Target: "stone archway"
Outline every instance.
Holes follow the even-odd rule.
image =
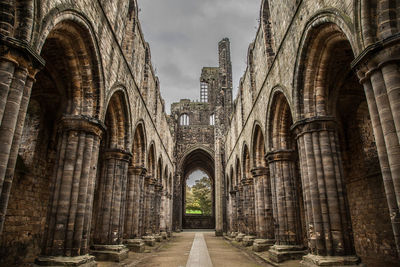
[[[181,176],[180,187],[179,191],[181,198],[179,202],[180,209],[179,216],[179,220],[181,224],[182,229],[214,229],[215,227],[215,172],[214,159],[211,153],[201,148],[197,148],[192,150],[183,157],[179,169]],[[188,177],[196,170],[200,170],[207,174],[211,182],[212,210],[212,214],[207,216],[201,215],[186,215],[186,207],[185,203],[186,191],[186,184]]]

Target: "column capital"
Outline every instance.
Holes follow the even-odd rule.
[[[71,130],[82,131],[96,135],[101,138],[106,129],[105,125],[99,120],[98,119],[85,116],[75,115],[64,115],[60,120],[58,124],[59,128],[58,130],[61,131],[67,131]]]
[[[129,162],[132,157],[132,155],[130,152],[119,149],[109,149],[105,151],[103,155],[105,159],[114,159]]]
[[[238,190],[237,189],[233,189],[228,192],[232,195],[236,195],[236,194]]]
[[[269,152],[266,155],[266,159],[269,163],[277,161],[291,161],[295,160],[297,155],[295,150],[277,150]]]
[[[160,184],[156,184],[155,186],[155,190],[158,191],[160,191],[161,192],[163,188],[164,187]]]
[[[366,48],[355,58],[351,64],[352,69],[356,72],[359,79],[361,84],[368,80],[372,73],[380,69],[384,65],[393,62],[400,62],[400,47],[399,43],[400,39],[400,33],[396,33],[382,40],[380,40],[370,45]]]
[[[22,67],[28,69],[29,75],[33,78],[39,70],[43,68],[45,64],[45,60],[36,52],[28,42],[24,41],[2,34],[0,34],[0,42],[3,44],[0,48],[0,54],[3,59],[13,62]]]
[[[251,170],[251,172],[253,176],[253,178],[259,178],[257,177],[268,175],[269,169],[268,167],[260,166],[261,167],[256,167]]]
[[[146,176],[145,177],[145,181],[150,185],[155,185],[157,180],[152,176],[150,175]]]
[[[291,126],[291,130],[293,131],[297,138],[306,133],[311,133],[321,131],[333,131],[337,129],[337,125],[336,118],[332,116],[317,116],[319,117],[315,117],[303,119],[298,121]]]
[[[133,174],[141,176],[145,176],[146,172],[147,174],[147,170],[142,164],[141,166],[137,165],[131,165],[130,167],[129,165],[129,170],[127,170]]]

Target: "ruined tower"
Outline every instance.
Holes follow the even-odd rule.
[[[223,154],[223,136],[226,130],[227,116],[232,111],[232,70],[230,58],[230,44],[229,39],[225,38],[218,44],[219,62],[219,67],[203,67],[200,78],[200,101],[192,101],[188,99],[182,99],[180,102],[172,104],[170,121],[172,130],[175,138],[175,152],[177,171],[177,176],[174,193],[174,197],[176,202],[174,213],[174,225],[175,229],[200,227],[205,228],[215,228],[222,232],[222,203],[219,198],[223,193],[220,186],[223,172],[222,156]],[[185,216],[184,212],[185,202],[184,190],[188,176],[196,169],[200,169],[209,175],[213,186],[213,212],[211,218],[194,218],[197,220],[192,220],[190,216]],[[197,226],[192,223],[201,221]]]

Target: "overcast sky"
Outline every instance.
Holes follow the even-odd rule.
[[[258,26],[259,14],[261,0],[138,0],[139,10],[139,17],[145,40],[150,44],[153,66],[160,81],[162,97],[166,100],[166,110],[169,114],[171,103],[187,98],[194,100],[199,99],[200,76],[202,67],[211,66],[218,66],[218,42],[225,37],[229,37],[231,44],[231,56],[233,71],[234,98],[236,94],[239,80],[246,68],[248,46],[254,40]]]

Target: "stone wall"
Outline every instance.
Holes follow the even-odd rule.
[[[380,144],[375,142],[377,124],[368,123],[368,112],[375,112],[361,103],[360,94],[365,99],[364,91],[355,74],[356,69],[350,70],[366,56],[361,52],[383,36],[398,33],[398,28],[388,26],[391,30],[385,30],[377,25],[388,25],[377,15],[386,13],[386,8],[378,1],[370,6],[363,1],[262,1],[260,13],[260,25],[254,41],[249,47],[247,69],[240,81],[239,91],[234,101],[234,109],[230,119],[230,125],[225,136],[225,155],[226,161],[225,176],[233,180],[229,170],[243,167],[243,158],[244,144],[252,144],[254,140],[254,130],[257,124],[261,126],[267,152],[275,149],[272,140],[279,140],[278,134],[274,135],[271,115],[277,107],[273,106],[273,98],[278,94],[283,94],[288,103],[293,122],[303,123],[302,119],[315,118],[323,114],[312,113],[313,108],[308,109],[309,114],[303,113],[308,105],[326,105],[326,115],[331,115],[337,119],[342,160],[345,169],[344,178],[346,182],[347,198],[351,220],[352,234],[354,238],[355,253],[348,250],[350,254],[357,254],[367,266],[378,266],[388,264],[397,264],[398,254],[398,240],[394,236],[392,227],[396,227],[394,217],[389,216],[388,208],[396,215],[398,208],[391,199],[387,197],[391,187],[383,184],[390,178],[382,178],[381,173],[385,159],[378,155]],[[337,57],[336,63],[327,63],[331,69],[319,70],[319,62],[315,61],[309,65],[306,59],[311,58],[313,52],[325,50],[327,46],[312,46],[319,41],[318,32],[328,31],[329,27],[337,27],[343,39],[341,51],[327,56]],[[359,111],[346,107],[364,107],[367,113],[357,135],[350,135],[356,129],[346,130],[349,125],[357,125],[356,121],[349,119]],[[320,88],[328,88],[314,99],[305,91],[315,85],[314,80]],[[253,157],[257,152],[252,148],[250,152],[252,168],[259,167]],[[305,158],[305,152],[298,142],[299,159]],[[307,207],[302,213],[305,218],[307,231],[315,231],[308,228]],[[308,85],[304,83],[308,73],[314,77]],[[334,73],[331,78],[314,78],[320,73],[325,77]],[[334,64],[340,68],[342,72],[336,71]],[[308,246],[313,242],[308,235]],[[303,183],[303,193],[306,197],[306,189]],[[335,166],[341,168],[342,163],[338,162]],[[305,177],[301,177],[301,182],[305,182]],[[310,249],[312,254],[319,254]],[[295,135],[295,124],[292,130]],[[322,95],[328,91],[328,96]],[[379,30],[386,33],[379,34]]]
[[[137,126],[141,125],[144,130],[144,140],[140,142],[146,158],[150,144],[154,145],[156,159],[161,158],[162,170],[169,170],[163,176],[174,177],[174,143],[165,112],[164,102],[160,94],[160,84],[153,70],[149,45],[145,42],[138,17],[137,4],[135,0],[118,1],[82,1],[46,0],[44,1],[27,1],[23,3],[8,2],[4,3],[9,11],[0,16],[1,32],[8,38],[13,38],[28,47],[30,52],[17,52],[26,55],[25,59],[45,57],[44,68],[36,76],[32,91],[32,95],[24,130],[22,131],[17,165],[10,192],[1,195],[3,204],[3,198],[7,199],[5,222],[1,237],[0,264],[19,265],[23,263],[32,262],[41,252],[43,236],[47,229],[46,221],[54,188],[54,163],[57,158],[57,142],[60,138],[59,121],[68,106],[71,95],[88,99],[86,103],[97,103],[98,109],[93,115],[89,113],[90,106],[76,101],[71,107],[80,106],[87,117],[93,116],[101,122],[105,122],[109,106],[113,106],[112,112],[127,115],[123,127],[115,128],[124,141],[115,146],[126,150],[128,159],[131,152],[135,154],[132,141]],[[89,72],[96,77],[88,83],[84,79],[89,76],[84,76],[81,80],[66,84],[74,78],[72,67],[66,67],[62,74],[56,72],[64,66],[66,55],[57,54],[57,40],[65,40],[73,45],[80,45],[80,39],[75,36],[83,36],[84,46],[91,48],[90,52],[80,57],[83,62],[71,62],[77,58],[72,55],[68,58],[73,66],[87,64]],[[164,201],[171,195],[171,182],[164,183],[164,189],[158,193],[165,195]],[[88,86],[98,89],[97,93],[79,91],[69,94],[75,88]],[[116,104],[111,101],[116,94],[122,94],[123,100]],[[166,218],[172,206],[172,201],[167,206],[163,202]],[[23,125],[24,117],[19,115],[17,125]],[[148,168],[146,160],[142,160],[143,165],[133,167]],[[100,160],[94,169],[101,170]],[[107,133],[109,139],[115,134]],[[34,100],[39,103],[35,108]],[[77,39],[67,41],[69,37]],[[3,186],[4,176],[0,180]],[[2,45],[2,52],[7,44]],[[51,87],[54,91],[46,91]],[[107,146],[111,140],[106,140]],[[64,33],[59,36],[58,31]],[[77,111],[74,115],[80,115]]]

